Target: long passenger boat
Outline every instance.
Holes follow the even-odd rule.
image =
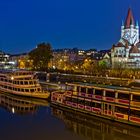
[[[52,104],[72,109],[86,113],[112,120],[113,121],[117,121],[134,125],[136,125],[140,126],[140,90],[131,88],[103,85],[96,85],[84,83],[67,83],[66,86],[66,91],[55,91],[51,94],[51,98]]]
[[[49,97],[50,93],[46,91],[43,91],[40,85],[38,80],[35,75],[34,72],[22,70],[17,70],[15,71],[0,71],[0,91],[5,93],[17,95],[22,96],[31,97],[47,99]]]

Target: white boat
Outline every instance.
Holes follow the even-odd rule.
[[[14,71],[0,71],[0,91],[3,92],[16,95],[30,97],[40,98],[47,99],[50,95],[50,93],[46,91],[43,91],[40,85],[38,80],[35,75],[34,72],[30,71],[21,70],[18,70]]]

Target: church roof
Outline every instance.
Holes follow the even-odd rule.
[[[133,45],[131,49],[130,48],[130,53],[140,53],[140,51],[136,45]]]
[[[121,42],[117,42],[119,43],[115,46],[119,47],[123,47],[124,46]]]
[[[113,43],[112,49],[116,48],[117,47],[125,47],[127,49],[129,45],[129,43],[126,39],[122,38],[115,46]],[[123,42],[121,42],[122,39]]]
[[[125,28],[129,28],[131,24],[132,25],[135,25],[134,19],[131,8],[129,8],[128,11],[127,17],[125,23]]]
[[[139,49],[140,46],[140,42],[136,43],[136,45]]]

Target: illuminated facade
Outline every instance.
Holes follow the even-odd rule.
[[[13,64],[9,59],[10,55],[5,53],[1,51],[0,52],[0,69],[7,69],[12,68]]]
[[[122,22],[121,31],[121,38],[117,44],[112,46],[111,53],[112,67],[115,67],[117,63],[118,64],[122,64],[123,67],[134,68],[140,68],[140,50],[139,33],[139,27],[138,22],[136,22],[133,16],[131,9],[129,8],[125,23]]]
[[[31,69],[32,67],[32,65],[33,61],[29,59],[29,57],[27,53],[21,53],[23,54],[19,54],[11,55],[10,57],[10,61],[14,63],[14,67],[16,68],[23,69]]]

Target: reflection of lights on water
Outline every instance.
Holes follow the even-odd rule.
[[[12,108],[12,112],[14,115],[15,111],[14,107],[12,107]]]

